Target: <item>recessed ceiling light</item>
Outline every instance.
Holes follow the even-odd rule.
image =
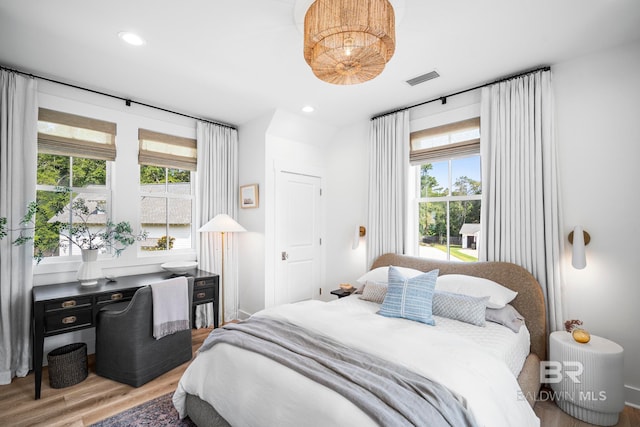
[[[129,44],[136,46],[140,46],[145,44],[146,43],[144,39],[138,35],[134,33],[130,32],[123,32],[125,31],[118,33],[118,36],[123,40]]]
[[[314,107],[313,107],[309,105],[305,105],[307,106],[302,107],[302,111],[306,113],[310,113],[314,111]]]

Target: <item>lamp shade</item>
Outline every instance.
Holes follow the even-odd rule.
[[[199,229],[198,232],[245,232],[248,231],[227,214],[218,214]]]
[[[360,236],[360,228],[361,227],[357,226],[355,228],[355,233],[353,237],[352,248],[352,249],[356,250],[359,246]]]
[[[585,243],[584,234],[582,226],[576,226],[573,231],[573,237],[572,260],[572,266],[577,269],[584,269],[586,266],[586,262]]]

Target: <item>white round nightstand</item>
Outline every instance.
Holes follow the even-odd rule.
[[[558,330],[550,335],[550,361],[558,367],[562,365],[562,378],[551,382],[551,387],[557,400],[557,405],[568,414],[583,421],[593,424],[604,426],[617,425],[620,412],[624,409],[623,360],[623,347],[607,339],[592,335],[588,343],[582,344],[575,341],[570,333]]]

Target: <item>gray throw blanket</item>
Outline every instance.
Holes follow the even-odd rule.
[[[364,352],[347,347],[331,339],[287,322],[265,318],[255,317],[237,324],[228,324],[221,328],[213,330],[199,351],[205,351],[218,343],[225,343],[263,355],[333,390],[350,400],[381,426],[477,426],[474,418],[451,393],[447,388],[405,368]]]

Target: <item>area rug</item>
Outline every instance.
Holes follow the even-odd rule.
[[[167,427],[171,426],[188,427],[195,427],[195,424],[188,418],[181,420],[178,418],[178,414],[172,403],[172,397],[173,393],[168,393],[164,395],[123,412],[92,425],[92,427],[118,427],[141,426]]]

